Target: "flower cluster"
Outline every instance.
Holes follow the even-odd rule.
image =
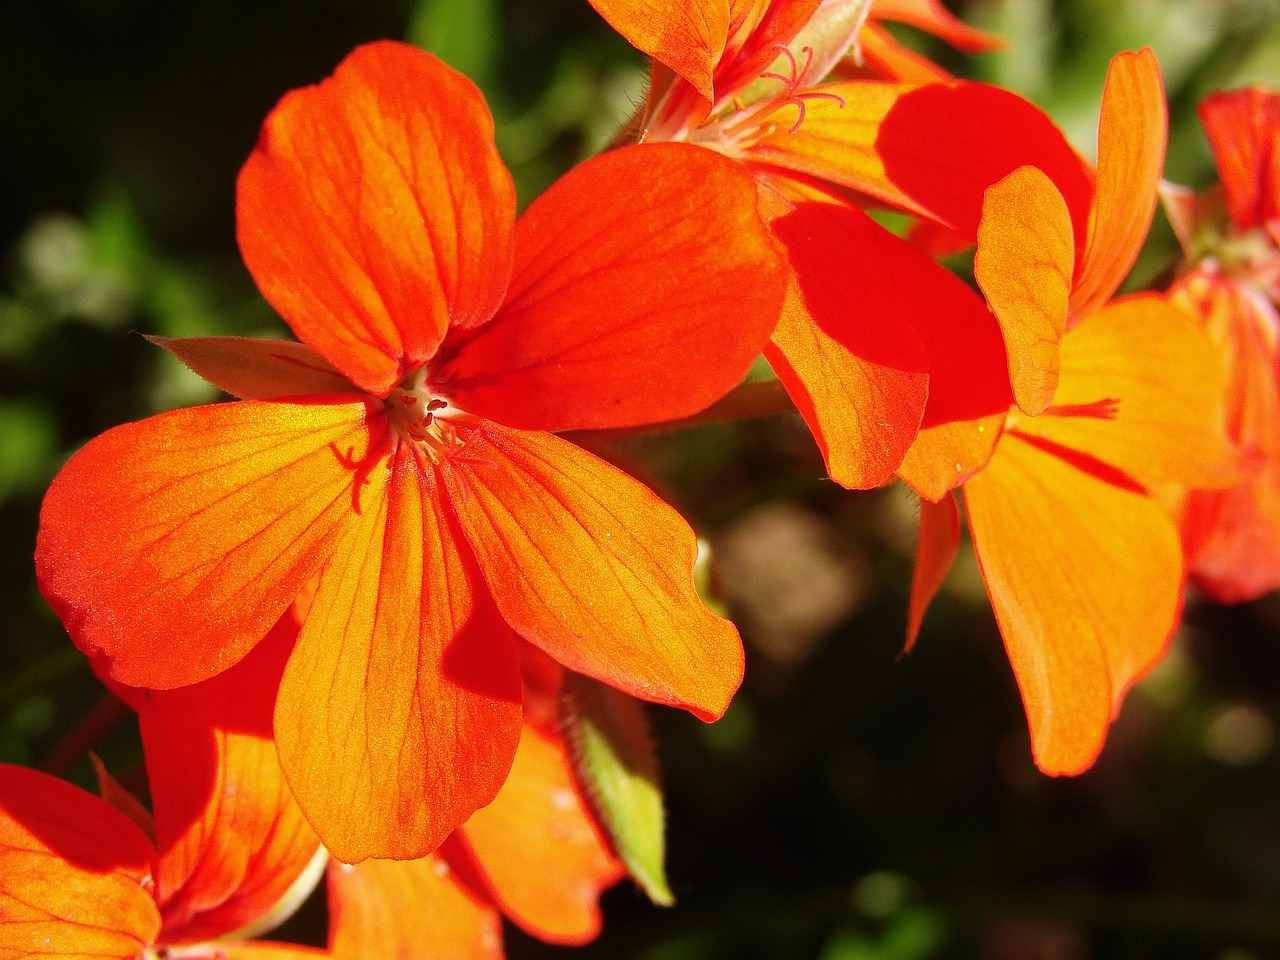
[[[105,432],[68,461],[44,498],[35,559],[41,590],[105,684],[139,715],[151,810],[101,770],[101,798],[31,769],[0,767],[0,954],[55,957],[502,956],[501,917],[552,943],[584,943],[599,931],[598,893],[629,873],[659,902],[670,898],[661,875],[661,806],[648,733],[631,697],[718,719],[742,680],[744,653],[734,625],[706,608],[693,582],[697,543],[687,521],[638,480],[560,435],[641,429],[691,418],[733,392],[762,354],[821,450],[830,479],[852,490],[903,480],[921,498],[919,547],[907,618],[909,648],[961,542],[961,506],[1026,710],[1036,764],[1048,774],[1076,774],[1093,764],[1126,691],[1163,657],[1178,622],[1186,580],[1228,602],[1280,585],[1280,99],[1258,89],[1210,97],[1201,112],[1223,176],[1223,193],[1163,192],[1187,257],[1170,289],[1119,295],[1157,208],[1167,126],[1160,68],[1149,49],[1115,56],[1105,81],[1095,166],[1085,162],[1038,107],[997,86],[959,80],[896,43],[881,21],[907,21],[969,51],[1001,44],[927,0],[591,1],[601,16],[654,62],[646,101],[610,150],[574,168],[520,214],[479,90],[431,54],[390,41],[357,48],[320,84],[289,93],[270,114],[236,185],[238,240],[247,269],[297,341],[202,338],[156,342],[236,400],[171,412]],[[327,876],[330,917],[328,950],[260,942]],[[935,259],[972,249],[974,286]],[[870,214],[889,208],[910,224],[894,233]]]

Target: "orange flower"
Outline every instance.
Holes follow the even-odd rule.
[[[1253,599],[1280,585],[1280,94],[1251,88],[1210,96],[1200,106],[1200,115],[1222,177],[1222,190],[1196,195],[1182,188],[1166,187],[1163,195],[1186,257],[1185,271],[1170,291],[1171,300],[1195,316],[1219,353],[1226,372],[1228,399],[1226,429],[1232,440],[1255,457],[1257,468],[1244,482],[1226,491],[1190,491],[1181,512],[1193,581],[1207,595],[1223,603]]]
[[[633,479],[549,432],[627,426],[690,415],[737,384],[777,318],[785,275],[756,212],[754,183],[734,163],[682,144],[618,150],[572,171],[513,223],[514,190],[492,144],[492,121],[475,86],[430,56],[396,43],[360,47],[321,85],[293,92],[272,113],[238,183],[241,251],[259,287],[304,343],[227,339],[168,342],[169,349],[242,402],[182,410],[116,428],[85,446],[54,481],[43,506],[36,558],[41,587],[77,642],[122,683],[175,688],[219,673],[248,652],[313,576],[319,585],[276,703],[275,734],[287,780],[305,813],[338,859],[422,857],[497,793],[518,746],[521,708],[516,633],[569,667],[645,699],[684,707],[707,719],[722,714],[741,677],[742,649],[733,626],[704,609],[692,584],[695,538],[679,516]]]

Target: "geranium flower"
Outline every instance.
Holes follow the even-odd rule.
[[[1229,398],[1226,425],[1230,438],[1254,457],[1256,468],[1245,481],[1226,491],[1189,491],[1181,512],[1193,581],[1202,592],[1221,603],[1255,599],[1280,584],[1280,94],[1255,87],[1209,96],[1198,109],[1222,178],[1221,188],[1201,194],[1167,185],[1162,194],[1186,256],[1182,274],[1168,293],[1173,301],[1194,315],[1215,345],[1226,371]]]
[[[739,383],[780,310],[785,273],[756,211],[754,182],[731,161],[683,144],[617,150],[569,173],[513,223],[513,186],[492,145],[492,121],[476,87],[427,54],[396,43],[358,48],[323,84],[292,92],[272,113],[238,183],[238,233],[243,256],[259,287],[303,342],[197,339],[166,344],[196,370],[244,401],[177,411],[111,430],[82,449],[55,479],[44,502],[35,561],[42,590],[81,647],[122,684],[167,688],[198,682],[239,661],[316,575],[318,589],[283,681],[275,713],[276,744],[293,794],[334,855],[343,860],[422,857],[497,793],[517,749],[521,713],[516,633],[565,665],[644,699],[684,707],[709,720],[723,712],[741,677],[743,652],[734,627],[702,606],[693,585],[694,537],[682,519],[638,482],[549,432],[631,426],[690,415]]]

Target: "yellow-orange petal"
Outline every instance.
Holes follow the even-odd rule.
[[[1008,359],[1009,376],[1014,398],[1021,409],[1032,416],[1041,413],[1053,400],[1059,373],[1059,344],[1066,326],[1074,258],[1074,246],[1069,212],[1058,190],[1041,170],[1025,165],[985,191],[974,266],[974,276],[1001,328]]]
[[[735,628],[703,606],[694,586],[695,537],[683,519],[648,489],[628,475],[554,435],[511,431],[490,424],[472,434],[464,451],[441,471],[469,542],[504,618],[525,638],[568,667],[643,699],[688,709],[702,719],[722,716],[743,675],[743,651]]]
[[[0,763],[0,957],[44,957],[53,960],[130,960],[154,943],[160,928],[159,913],[152,896],[154,847],[136,824],[104,801],[45,773]]]
[[[157,897],[162,909],[165,944],[200,942],[252,929],[264,932],[285,920],[320,879],[323,865],[320,841],[300,812],[285,782],[271,734],[271,719],[280,677],[297,633],[297,623],[288,615],[252,652],[230,669],[209,680],[176,690],[135,691],[156,825],[159,866]]]
[[[1280,217],[1280,93],[1261,87],[1251,87],[1246,89],[1214,93],[1199,104],[1198,113],[1214,156],[1225,193],[1232,222],[1240,229],[1263,226]]]
[[[1086,316],[1114,294],[1132,266],[1144,242],[1154,214],[1167,137],[1167,110],[1159,65],[1149,47],[1139,51],[1119,53],[1110,64],[1104,89],[1099,123],[1097,176],[1086,241],[1078,251],[1079,260],[1070,302],[1073,323]]]
[[[909,598],[907,631],[904,652],[908,652],[913,648],[928,606],[941,587],[953,563],[960,542],[960,518],[955,496],[948,496],[937,502],[921,499],[917,546]]]
[[[925,500],[937,502],[988,464],[1003,428],[1007,413],[1000,412],[983,417],[939,423],[921,428],[898,470],[898,476]]]
[[[282,766],[296,799],[334,857],[348,863],[371,857],[410,859],[429,854],[476,809],[490,802],[505,778],[519,738],[520,688],[514,638],[470,568],[440,495],[441,485],[406,441],[395,454],[389,478],[377,484],[323,574],[280,687],[275,714],[275,732]]]
[[[387,426],[375,407],[351,395],[329,395],[302,402],[245,401],[179,410],[108,431],[79,450],[54,480],[43,503],[35,562],[41,590],[82,650],[106,661],[111,678],[133,686],[176,687],[204,680],[234,664],[272,627],[308,579],[323,565],[336,540],[364,501],[366,482],[385,453]]]
[[[235,337],[207,337],[173,338],[149,336],[148,340],[168,351],[194,372],[225,392],[241,399],[263,399],[355,391],[355,387],[318,354],[304,344],[282,340]]]
[[[356,48],[323,83],[288,93],[265,121],[258,145],[241,172],[237,192],[238,237],[243,257],[261,291],[297,334],[353,382],[376,396],[388,394],[405,373],[430,359],[450,326],[471,326],[489,319],[500,303],[510,274],[514,189],[493,145],[493,122],[482,95],[471,82],[434,57],[408,45],[385,41]]]
[[[914,253],[905,257],[905,244],[859,211],[848,206],[811,202],[797,204],[792,213],[774,220],[771,228],[787,249],[795,276],[767,356],[819,444],[831,479],[852,489],[877,487],[890,480],[916,435],[928,395],[928,357],[914,323],[937,265]]]
[[[1182,584],[1182,561],[1177,533],[1165,513],[1143,494],[1116,486],[1013,434],[1005,433],[988,467],[963,486],[972,540],[1030,724],[1033,754],[1040,770],[1053,775],[1081,773],[1094,762],[1127,689],[1163,656],[1177,621]]]
[[[1139,480],[1163,480],[1194,487],[1225,487],[1241,477],[1241,460],[1223,432],[1225,387],[1220,357],[1190,317],[1154,293],[1114,300],[1064,337],[1061,347],[1061,376],[1054,406],[1036,419],[1011,414],[1010,427],[1096,458]]]
[[[670,68],[691,85],[709,102],[714,99],[713,75],[723,53],[729,30],[730,6],[728,0],[708,0],[687,4],[672,4],[666,0],[591,0],[592,6],[619,34],[636,48]]]
[[[598,936],[602,922],[598,901],[601,891],[622,879],[624,868],[612,853],[581,796],[563,743],[557,735],[526,723],[508,780],[490,805],[476,812],[458,831],[459,839],[469,848],[496,904],[507,917],[527,932],[549,943],[584,944]]]
[[[370,957],[395,957],[410,960],[503,960],[501,915],[476,888],[473,881],[459,873],[442,854],[411,861],[367,860],[355,866],[335,863],[330,868],[329,906],[330,914],[330,955],[337,960],[365,960]]]
[[[516,229],[516,263],[508,298],[491,323],[458,343],[447,341],[432,383],[463,410],[509,426],[541,430],[608,429],[681,418],[703,409],[739,383],[773,330],[783,298],[788,270],[759,217],[756,182],[740,165],[710,150],[686,144],[638,145],[604,154],[572,170],[523,213]]]

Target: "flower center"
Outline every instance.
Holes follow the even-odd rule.
[[[391,426],[398,440],[410,442],[434,464],[453,455],[465,444],[458,434],[456,419],[465,415],[446,399],[435,394],[428,382],[426,367],[414,371],[399,384],[383,402]]]

